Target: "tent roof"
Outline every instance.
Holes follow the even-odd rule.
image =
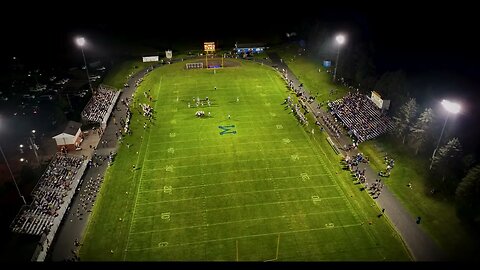
[[[252,48],[265,47],[265,44],[263,43],[238,43],[237,46],[237,48]]]
[[[75,136],[70,134],[64,133],[62,133],[57,135],[51,138],[54,138],[52,139],[65,138],[71,138]]]
[[[63,133],[71,134],[72,135],[76,135],[76,134],[79,128],[80,130],[81,124],[81,123],[73,121],[68,121],[64,130]]]

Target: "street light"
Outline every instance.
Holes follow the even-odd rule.
[[[40,162],[39,157],[37,152],[38,148],[38,147],[35,143],[34,141],[35,137],[33,134],[33,138],[32,140],[32,137],[29,137],[29,141],[31,149],[33,149],[35,155],[37,160],[37,162],[40,166]]]
[[[337,68],[338,64],[340,49],[341,45],[345,42],[345,36],[341,34],[340,34],[336,36],[336,41],[338,44],[337,58],[336,60],[334,72],[333,79],[334,82],[336,78],[336,76]]]
[[[32,135],[28,137],[27,144],[28,146],[29,144],[29,148],[33,150],[38,164],[40,165],[40,160],[37,151],[40,148],[36,145],[35,141],[36,137],[35,138],[36,130],[33,130],[31,131]],[[24,151],[23,152],[24,145],[22,144],[19,145],[20,149],[20,151],[23,155]]]
[[[437,150],[440,144],[444,131],[446,125],[450,115],[450,113],[454,114],[458,114],[460,112],[461,108],[460,104],[446,100],[442,100],[441,104],[447,112],[447,116],[444,123],[439,140],[436,147],[433,152],[431,159],[431,163],[429,169],[431,170],[433,165],[433,161]]]
[[[22,200],[25,206],[27,204],[25,199],[23,195],[22,195],[20,190],[17,184],[14,176],[12,172],[7,159],[6,158],[2,148],[1,149],[1,145],[0,148],[0,152],[1,152],[6,164],[10,174],[13,180],[15,186],[18,192],[18,193]]]
[[[93,95],[93,89],[91,84],[89,75],[88,71],[88,67],[85,56],[84,52],[83,47],[84,46],[86,42],[84,37],[79,37],[75,39],[77,44],[81,49],[83,58],[85,66],[86,74],[87,74],[87,78],[92,95]]]

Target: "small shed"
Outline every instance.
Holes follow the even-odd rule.
[[[266,48],[265,44],[261,43],[258,43],[238,44],[236,42],[234,50],[237,54],[246,53],[244,54],[253,53],[262,53]]]
[[[68,121],[62,133],[59,134],[53,137],[52,137],[56,142],[57,147],[57,151],[62,151],[60,150],[65,149],[69,151],[74,150],[79,147],[83,139],[82,134],[81,127],[81,123],[73,121]]]

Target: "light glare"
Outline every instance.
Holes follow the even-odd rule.
[[[85,42],[85,38],[81,37],[77,38],[76,41],[77,45],[81,46],[82,47],[84,46]]]
[[[446,100],[442,100],[441,104],[442,104],[445,109],[449,112],[455,114],[459,113],[461,108],[460,104]]]

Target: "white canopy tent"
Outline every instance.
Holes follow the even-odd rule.
[[[81,136],[82,134],[81,128],[81,123],[76,122],[72,121],[69,121],[66,126],[63,132],[53,137],[52,138],[56,141],[57,149],[59,149],[59,151],[62,147],[66,147],[69,150],[75,150],[80,144],[82,140]]]

